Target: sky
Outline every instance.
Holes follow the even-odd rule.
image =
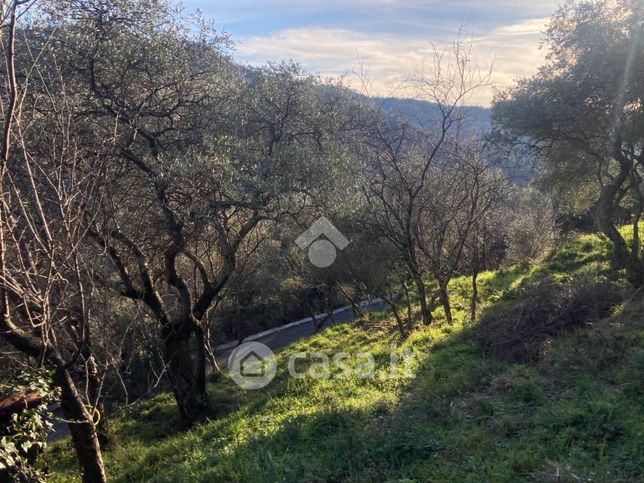
[[[455,39],[460,29],[472,43],[472,57],[482,70],[492,69],[491,85],[475,91],[468,100],[469,104],[489,106],[495,89],[502,89],[512,84],[515,79],[532,75],[543,61],[545,53],[540,47],[540,40],[550,18],[560,0],[523,1],[503,0],[328,0],[324,1],[302,0],[184,0],[183,5],[191,10],[199,9],[206,17],[213,19],[217,28],[230,34],[235,44],[233,55],[238,62],[260,66],[267,62],[292,59],[300,63],[309,71],[325,77],[343,76],[354,89],[361,90],[362,83],[356,72],[368,77],[370,95],[406,97],[400,82],[431,64],[432,48],[442,49]]]

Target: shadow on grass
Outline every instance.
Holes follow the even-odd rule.
[[[443,337],[437,341],[428,336],[410,340],[406,344],[422,357],[417,379],[390,382],[354,380],[336,387],[317,388],[312,384],[288,378],[283,356],[276,380],[265,390],[254,392],[242,391],[227,380],[210,387],[214,402],[213,421],[183,433],[173,434],[178,422],[171,395],[161,396],[134,408],[115,428],[120,449],[107,455],[108,469],[117,481],[142,480],[164,477],[181,480],[188,474],[204,481],[251,481],[253,475],[263,475],[260,481],[273,481],[276,474],[282,479],[334,480],[363,475],[376,479],[385,474],[396,475],[399,470],[426,453],[441,438],[429,431],[425,436],[413,435],[415,428],[414,417],[426,422],[450,409],[449,398],[462,389],[482,380],[480,351],[469,341],[469,335],[444,326]],[[313,338],[290,346],[287,351],[361,352],[379,343],[375,356],[378,365],[388,364],[390,344],[401,345],[398,336],[391,326],[383,331],[381,317],[355,326],[339,325]],[[484,286],[496,290],[506,290],[529,269],[523,267],[492,274]],[[435,391],[427,385],[427,376],[441,389],[442,401],[428,396]],[[395,431],[407,427],[410,434]],[[414,407],[418,411],[410,412],[406,407]],[[212,450],[203,455],[204,447]]]
[[[480,460],[495,449],[493,438],[486,437],[469,411],[471,394],[487,386],[501,366],[484,360],[479,351],[466,334],[459,333],[448,336],[435,351],[424,353],[414,379],[378,380],[329,381],[321,384],[324,388],[316,391],[315,384],[302,384],[307,389],[297,396],[310,398],[308,412],[306,406],[277,422],[267,420],[264,427],[251,425],[242,442],[223,458],[212,455],[199,462],[194,468],[202,481],[382,481],[409,478],[438,481],[467,474],[485,474],[476,470]],[[433,343],[425,338],[418,338],[409,343],[414,350],[426,350]],[[270,402],[262,410],[267,415],[276,414]],[[280,389],[287,390],[290,381],[279,380]],[[217,438],[217,431],[211,431],[207,437],[213,440]]]
[[[169,396],[135,410],[120,422],[117,431],[122,447],[107,455],[108,471],[113,481],[245,481],[260,482],[287,481],[557,481],[555,475],[600,479],[610,476],[636,480],[643,462],[637,444],[638,419],[644,408],[625,410],[620,392],[609,393],[597,376],[604,370],[600,365],[588,365],[596,359],[608,364],[624,347],[594,334],[589,342],[577,333],[552,345],[561,345],[549,362],[558,369],[549,372],[535,366],[502,363],[485,357],[472,337],[473,328],[445,325],[438,316],[435,327],[421,329],[402,344],[391,323],[386,327],[378,320],[368,323],[335,326],[309,340],[300,341],[278,353],[278,377],[262,391],[243,391],[226,379],[211,387],[217,419],[183,433],[171,434],[176,416],[173,401]],[[386,373],[391,345],[414,351],[418,359],[414,378],[299,380],[286,375],[286,359],[292,351],[351,352],[373,351],[377,367]],[[480,294],[487,310],[518,294],[520,287],[543,275],[603,261],[593,244],[574,248],[583,254],[554,255],[538,268],[524,265],[482,274]],[[644,366],[635,352],[632,363],[615,381],[640,377]],[[461,279],[452,288],[462,304],[468,296],[467,279]],[[632,402],[641,397],[640,386],[623,384]],[[594,359],[585,351],[607,353]]]
[[[324,404],[314,400],[310,408],[267,428],[250,428],[243,441],[223,458],[206,458],[196,466],[203,480],[252,481],[478,481],[566,481],[578,478],[635,478],[639,473],[636,453],[637,430],[624,439],[625,421],[643,413],[637,409],[630,415],[617,415],[615,409],[619,396],[608,394],[602,383],[591,386],[583,398],[576,392],[579,374],[569,372],[570,393],[555,392],[552,388],[567,378],[561,371],[558,380],[551,380],[536,366],[504,363],[485,358],[471,338],[471,328],[446,335],[438,342],[421,337],[412,338],[409,345],[423,354],[414,379],[396,382],[392,397],[375,398],[366,405],[356,402],[362,396],[336,388]],[[508,293],[541,277],[555,273],[555,266],[573,270],[603,259],[592,253],[580,263],[577,257],[551,257],[544,268],[516,267],[487,277],[486,288],[490,295],[499,291]],[[569,369],[580,361],[565,355],[560,357]],[[560,353],[569,354],[570,338],[563,338]],[[370,382],[386,395],[387,382]],[[601,342],[601,336],[595,333],[588,349]],[[300,395],[310,394],[312,388],[308,387]],[[504,302],[503,297],[489,306]],[[612,461],[608,454],[618,455]]]

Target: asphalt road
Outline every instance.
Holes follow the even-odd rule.
[[[287,324],[287,326],[276,328],[274,332],[259,337],[253,336],[248,337],[243,341],[250,341],[262,343],[274,351],[282,348],[299,339],[310,337],[315,334],[315,327],[312,320],[308,320],[297,325]],[[345,307],[334,313],[333,317],[324,324],[321,330],[325,330],[328,327],[352,320],[354,319],[353,312],[350,307]],[[235,347],[227,347],[215,351],[215,358],[220,369],[225,370],[227,365],[228,359]],[[371,311],[378,312],[384,310],[387,305],[381,301],[371,303]],[[319,320],[323,315],[319,315],[315,317]]]
[[[244,341],[260,342],[274,351],[284,347],[297,340],[309,337],[315,334],[315,326],[310,318],[299,323],[293,323],[273,329],[268,334],[249,336]],[[48,439],[51,443],[69,436],[69,429],[67,424],[62,421],[62,412],[57,404],[50,408],[54,416],[51,420],[53,427]],[[332,317],[323,324],[322,330],[334,325],[354,320],[353,311],[349,306],[335,311]],[[226,370],[229,356],[235,347],[228,346],[215,351],[216,362],[221,370]],[[375,312],[383,311],[387,304],[379,300],[371,303],[371,310]],[[318,315],[315,319],[319,320],[324,315]],[[362,310],[367,310],[365,305]]]

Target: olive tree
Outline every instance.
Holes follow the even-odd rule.
[[[644,7],[641,1],[620,0],[612,2],[592,1],[567,2],[554,16],[545,35],[546,62],[533,77],[521,80],[513,87],[498,95],[494,102],[493,119],[500,139],[526,150],[539,159],[553,189],[576,196],[580,193],[593,195],[594,215],[598,228],[613,243],[616,265],[626,268],[633,283],[640,286],[644,279],[644,269],[641,256],[639,226],[642,210],[643,194],[642,189],[644,114],[642,99],[644,91]],[[617,229],[622,209],[626,209],[635,234],[629,242]]]
[[[507,188],[506,178],[500,170],[494,168],[484,159],[481,146],[474,142],[468,142],[461,145],[454,145],[451,153],[432,167],[428,185],[422,194],[417,238],[422,259],[438,285],[438,297],[448,322],[453,320],[449,298],[448,285],[461,266],[466,248],[474,248],[475,252],[470,253],[475,261],[485,247],[481,247],[482,237],[476,243],[474,239],[484,233],[483,228],[489,218],[503,199]],[[477,267],[473,272],[473,290],[476,289]]]
[[[206,387],[207,315],[237,269],[239,252],[250,236],[269,232],[276,222],[302,211],[309,203],[316,185],[313,181],[335,162],[338,144],[333,133],[345,129],[343,116],[339,116],[342,92],[321,87],[318,80],[287,64],[249,71],[233,66],[227,54],[227,40],[202,21],[195,31],[193,19],[163,2],[97,0],[93,2],[74,2],[57,11],[56,47],[68,55],[62,69],[83,105],[76,113],[93,135],[111,137],[113,145],[98,216],[86,217],[88,248],[101,257],[93,278],[105,287],[142,305],[158,325],[168,378],[184,425],[191,425],[206,414],[209,402]]]
[[[437,200],[441,195],[431,193],[431,186],[437,174],[442,178],[441,167],[450,166],[448,159],[454,158],[453,154],[463,132],[463,125],[467,112],[463,107],[471,92],[488,82],[489,75],[481,71],[472,61],[469,46],[459,38],[444,52],[434,51],[433,61],[427,69],[411,79],[411,85],[418,98],[432,103],[432,111],[428,113],[429,122],[421,126],[402,120],[386,117],[369,128],[367,136],[365,176],[368,181],[364,189],[364,194],[371,208],[373,226],[396,247],[416,287],[423,323],[429,324],[432,318],[425,284],[430,273],[425,258],[428,252],[423,236],[422,221],[433,198]],[[449,269],[445,276],[441,272],[441,283],[448,279]],[[434,276],[440,272],[435,267]],[[458,256],[458,247],[453,255]]]

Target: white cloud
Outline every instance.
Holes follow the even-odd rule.
[[[282,59],[292,59],[301,63],[307,68],[324,76],[336,76],[359,70],[361,65],[366,69],[372,82],[374,93],[388,96],[404,78],[421,68],[431,49],[431,40],[440,44],[453,39],[408,38],[389,34],[362,33],[351,30],[320,28],[286,29],[267,36],[259,36],[242,39],[237,48],[238,58],[255,65]],[[541,34],[547,23],[547,18],[535,18],[503,26],[473,37],[473,53],[475,61],[484,69],[494,66],[492,80],[496,86],[501,88],[510,84],[516,78],[533,74],[542,62],[544,54],[539,48]],[[482,88],[471,97],[470,102],[481,105],[488,105],[491,100],[493,88]]]
[[[543,0],[539,1],[511,0],[362,0],[327,0],[323,2],[319,0],[238,0],[225,8],[231,8],[240,11],[248,11],[286,9],[299,12],[327,11],[338,8],[345,10],[349,8],[367,8],[371,10],[383,7],[394,7],[402,12],[406,9],[422,9],[426,11],[436,11],[451,12],[458,11],[499,12],[506,16],[511,16],[515,18],[523,18],[550,15],[562,0]],[[188,6],[209,10],[213,7],[213,0],[187,0]],[[220,10],[224,9],[223,5],[216,7]]]

